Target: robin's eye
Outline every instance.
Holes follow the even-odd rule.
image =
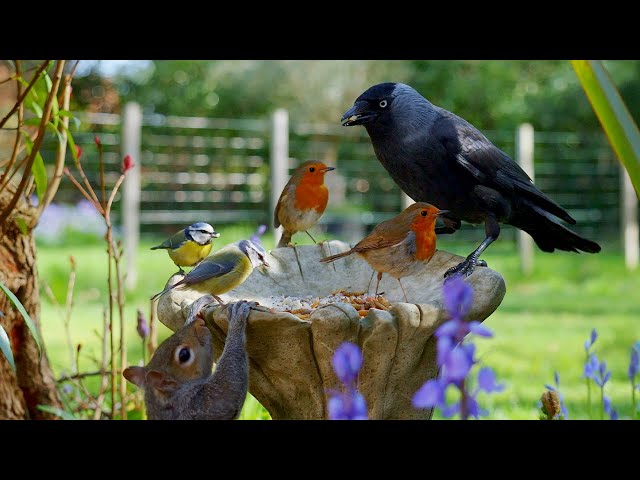
[[[310,167],[309,170],[311,172],[315,172],[315,167]]]
[[[379,105],[381,108],[385,108],[386,107],[388,103],[387,104],[387,100],[383,100],[381,101],[380,101]]]
[[[182,368],[188,366],[193,362],[194,356],[192,351],[190,347],[184,346],[180,346],[176,349],[175,356],[177,361]]]
[[[426,210],[422,210],[424,211],[421,211],[421,215],[424,217],[428,216],[427,215],[427,211]]]

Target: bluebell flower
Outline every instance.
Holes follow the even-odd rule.
[[[442,382],[438,379],[432,379],[423,384],[422,386],[414,395],[412,399],[412,405],[416,408],[420,408],[443,407],[445,404],[445,394],[447,385]]]
[[[468,416],[473,417],[477,419],[481,416],[485,416],[489,413],[480,407],[474,395],[467,395],[466,407]],[[440,409],[444,418],[449,418],[456,414],[461,414],[461,402],[459,401],[453,404],[446,406]]]
[[[443,299],[445,308],[452,318],[462,319],[467,315],[471,308],[473,299],[473,288],[460,276],[456,275],[445,280],[443,287]]]
[[[73,389],[71,385],[67,384],[66,384],[62,387],[62,391],[66,394],[70,394],[71,393]]]
[[[260,225],[259,225],[256,231],[252,236],[251,234],[250,240],[257,243],[260,243],[260,238],[267,230],[267,225],[262,224]]]
[[[479,370],[477,378],[478,382],[478,388],[488,393],[496,392],[500,392],[504,390],[504,384],[498,384],[496,381],[496,376],[494,372],[490,367],[484,367]]]
[[[631,350],[631,354],[630,361],[628,369],[628,376],[631,381],[638,374],[640,363],[640,353],[639,348],[635,347],[640,347],[637,342],[636,344]]]
[[[332,359],[332,364],[337,377],[344,385],[345,392],[332,392],[332,396],[329,398],[327,407],[329,418],[333,420],[367,420],[367,411],[366,402],[362,394],[357,391],[356,386],[357,377],[363,363],[362,352],[358,346],[350,342],[343,342],[336,350]]]
[[[328,404],[328,414],[330,420],[368,420],[365,398],[360,393],[354,390],[350,392],[337,394],[329,399]]]
[[[610,398],[606,396],[605,395],[603,399],[604,401],[604,409],[607,414],[611,420],[616,420],[618,419],[618,415],[617,411],[613,408]]]
[[[588,353],[591,347],[592,347],[595,342],[597,338],[597,332],[595,328],[594,328],[591,333],[591,334],[590,338],[585,341],[584,347],[586,352]]]
[[[357,376],[362,365],[362,354],[358,346],[350,342],[343,342],[334,353],[333,358],[333,368],[339,380],[346,385],[351,385],[355,383]]]
[[[598,386],[602,388],[608,381],[611,377],[611,371],[608,371],[606,367],[606,362],[602,361],[599,365],[597,372],[593,377],[593,379]]]
[[[585,364],[584,369],[584,377],[592,379],[595,379],[595,374],[596,376],[599,366],[599,361],[595,353],[591,353],[588,358]]]

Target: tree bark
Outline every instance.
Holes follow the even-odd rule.
[[[0,320],[9,337],[16,364],[16,372],[14,372],[5,357],[0,354],[0,419],[52,419],[57,417],[38,410],[37,405],[48,405],[61,408],[53,374],[50,367],[43,342],[41,340],[42,354],[39,354],[37,345],[21,315],[10,302],[4,293],[0,292],[0,311],[5,314]],[[40,334],[40,317],[39,290],[35,243],[32,229],[26,235],[21,232],[16,223],[16,217],[22,217],[27,225],[36,223],[31,221],[36,211],[22,198],[8,218],[0,242],[0,279],[16,296],[22,303],[36,325]],[[15,186],[9,185],[0,194],[0,211],[9,203],[15,190]]]

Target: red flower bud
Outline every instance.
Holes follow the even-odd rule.
[[[77,159],[81,159],[79,158],[81,157],[83,152],[81,147],[77,145],[75,145],[76,151],[76,155]]]
[[[100,147],[102,146],[101,142],[100,137],[96,135],[94,138],[94,141],[97,146]]]
[[[133,159],[132,159],[131,155],[127,154],[124,158],[123,163],[123,173],[125,173],[129,170],[134,167]]]

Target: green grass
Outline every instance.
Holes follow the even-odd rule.
[[[505,240],[490,247],[483,257],[490,267],[502,273],[507,285],[507,293],[500,308],[484,322],[494,333],[494,338],[477,340],[478,353],[483,363],[494,368],[499,378],[507,387],[503,393],[481,397],[481,404],[488,409],[492,419],[538,419],[537,403],[546,383],[552,383],[554,371],[558,371],[571,418],[587,418],[586,387],[581,377],[584,358],[583,344],[593,327],[600,333],[594,349],[614,373],[605,391],[622,417],[630,417],[630,388],[626,375],[631,345],[640,338],[640,304],[636,298],[640,289],[640,272],[626,272],[622,255],[614,248],[606,247],[597,255],[560,253],[548,254],[536,251],[534,273],[525,279],[519,270],[519,262],[514,244]],[[69,267],[68,255],[74,255],[77,265],[75,301],[71,324],[73,342],[83,344],[80,369],[92,369],[91,357],[99,357],[100,346],[96,332],[101,330],[103,309],[107,302],[106,281],[106,254],[101,243],[71,246],[38,246],[38,263],[41,280],[49,284],[60,303],[64,303]],[[148,314],[150,296],[160,290],[167,278],[176,270],[165,252],[148,250],[163,238],[143,239],[137,254],[139,276],[137,289],[127,293],[126,315],[129,365],[141,359],[141,345],[135,331],[137,308]],[[42,293],[42,330],[50,361],[57,376],[70,366],[60,311]],[[218,246],[248,236],[253,232],[253,226],[224,227]],[[240,418],[268,418],[268,414],[250,395]],[[464,256],[476,245],[451,242],[451,237],[442,240],[438,247]],[[306,235],[300,233],[293,239],[301,244],[312,243]],[[159,342],[172,333],[159,324]],[[273,237],[268,236],[263,240],[267,248],[273,247]],[[594,413],[599,412],[595,402],[599,393],[594,391]],[[318,241],[326,236],[313,234]]]

